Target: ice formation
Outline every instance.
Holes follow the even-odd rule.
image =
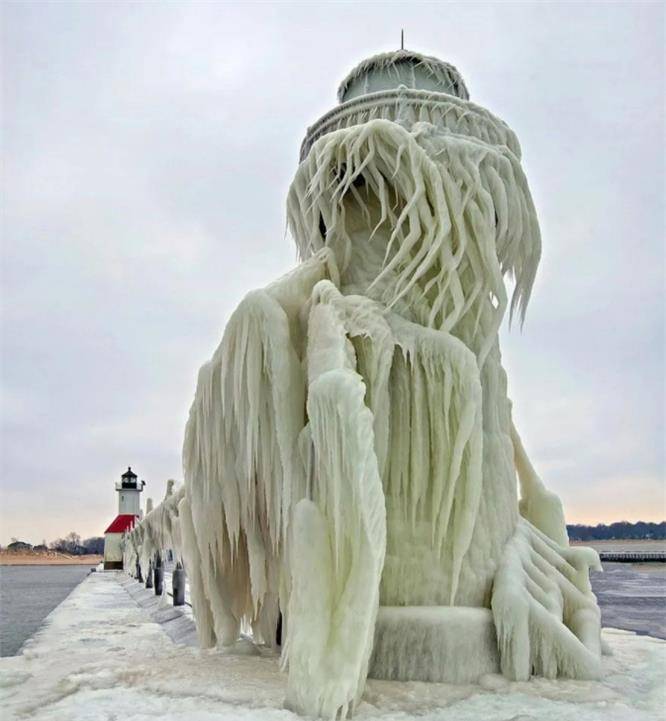
[[[185,486],[146,516],[126,540],[128,567],[172,546],[186,563],[201,645],[234,648],[242,626],[251,628],[255,642],[279,646],[276,630],[281,623],[283,663],[288,672],[287,706],[308,715],[343,718],[360,700],[366,677],[470,682],[496,669],[516,681],[531,676],[593,678],[600,673],[600,618],[587,573],[599,563],[594,551],[569,547],[561,502],[536,475],[513,425],[497,332],[506,315],[524,318],[540,256],[540,234],[515,135],[505,123],[471,101],[457,69],[436,59],[400,50],[363,61],[340,86],[340,105],[309,128],[288,198],[288,223],[302,260],[296,269],[266,288],[249,294],[232,315],[217,351],[201,370],[186,430],[183,455]]]

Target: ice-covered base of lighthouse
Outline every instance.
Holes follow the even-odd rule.
[[[470,101],[455,67],[404,51],[363,62],[341,87],[342,104],[309,130],[288,199],[289,224],[303,261],[294,271],[265,289],[248,295],[231,318],[216,354],[201,370],[187,428],[184,450],[185,491],[176,508],[201,645],[234,648],[243,624],[251,628],[256,642],[274,644],[280,616],[284,663],[288,671],[287,706],[308,715],[343,716],[359,702],[368,675],[387,679],[468,682],[498,670],[514,681],[538,676],[589,679],[600,675],[600,620],[587,575],[599,562],[593,550],[569,548],[561,504],[535,474],[513,425],[498,340],[498,328],[507,313],[524,316],[540,255],[539,229],[514,134],[503,122]],[[510,299],[504,277],[514,282]],[[386,83],[394,72],[399,88]]]

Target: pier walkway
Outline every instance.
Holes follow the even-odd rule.
[[[0,658],[0,704],[3,721],[79,721],[158,718],[162,721],[304,721],[284,707],[287,676],[279,670],[279,658],[268,652],[253,656],[231,656],[218,649],[202,650],[190,645],[174,643],[164,629],[173,621],[157,622],[153,617],[156,610],[169,618],[174,610],[165,599],[150,599],[146,590],[120,572],[92,573],[49,615],[44,626],[26,645],[21,656]],[[489,718],[505,721],[509,719],[573,721],[657,721],[663,713],[663,669],[666,662],[666,642],[617,630],[603,630],[603,637],[613,654],[603,658],[603,680],[599,682],[536,679],[523,683],[512,683],[498,675],[491,675],[479,686],[370,681],[353,721],[478,721]],[[182,618],[188,614],[187,607],[182,607]]]

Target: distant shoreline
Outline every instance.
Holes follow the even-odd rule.
[[[89,555],[73,556],[57,552],[32,552],[28,551],[14,552],[4,550],[0,552],[0,566],[19,566],[42,565],[96,565],[104,559],[101,555]]]
[[[666,553],[666,540],[658,539],[609,539],[607,540],[588,540],[582,541],[574,540],[570,541],[571,546],[586,547],[590,547],[600,553]]]

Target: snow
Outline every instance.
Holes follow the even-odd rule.
[[[280,670],[278,657],[264,646],[259,657],[228,656],[216,651],[175,645],[143,609],[139,608],[119,583],[124,577],[117,572],[90,574],[48,618],[44,627],[26,646],[21,656],[0,658],[0,699],[3,721],[28,718],[32,721],[110,721],[114,720],[207,721],[297,721],[302,718],[283,707],[288,677]],[[375,719],[398,721],[518,721],[651,721],[663,718],[666,641],[605,628],[603,635],[614,655],[603,657],[603,681],[575,681],[534,678],[526,682],[511,682],[496,673],[483,676],[477,685],[369,680],[354,717],[360,721]]]

